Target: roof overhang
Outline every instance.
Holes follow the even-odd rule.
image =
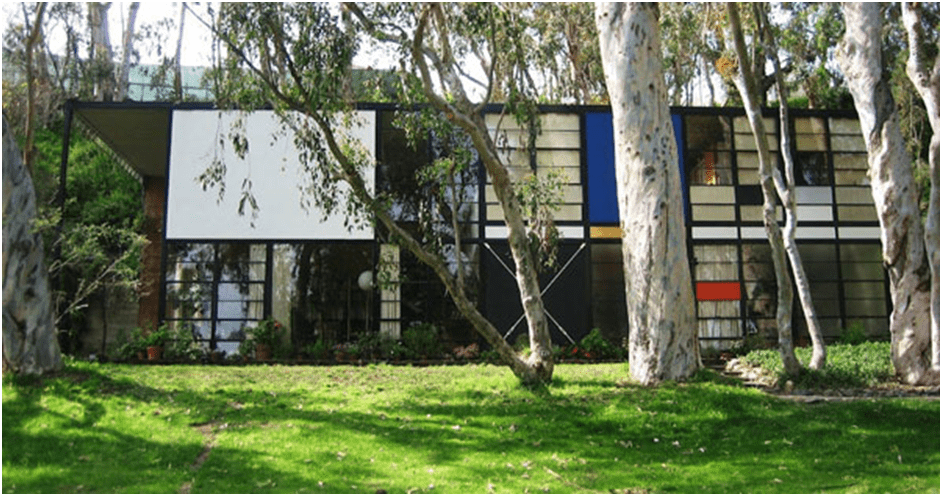
[[[142,177],[166,177],[169,148],[171,114],[175,106],[171,103],[133,103],[71,102],[73,113],[92,134],[99,139],[130,167]]]

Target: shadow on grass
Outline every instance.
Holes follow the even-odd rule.
[[[499,491],[521,492],[531,484],[557,492],[592,492],[623,488],[671,492],[727,492],[900,491],[899,480],[914,479],[915,491],[939,482],[939,407],[895,400],[817,405],[793,404],[755,392],[707,381],[651,388],[628,385],[578,369],[560,370],[554,385],[541,391],[503,390],[487,385],[452,387],[448,384],[397,383],[397,372],[389,372],[387,382],[350,372],[357,382],[348,382],[335,370],[310,370],[310,387],[288,383],[280,390],[237,383],[207,391],[160,388],[85,370],[30,384],[11,384],[16,398],[3,398],[4,466],[4,491],[31,492],[174,492],[189,482],[194,492],[340,492],[409,491],[486,492],[492,483]],[[197,472],[189,468],[209,441],[190,425],[204,422],[212,428],[213,450]],[[56,400],[75,404],[75,415],[52,412],[42,403]],[[145,411],[171,401],[177,418],[169,420]],[[126,404],[133,414],[124,419],[118,410]],[[36,427],[37,420],[49,424],[48,430]]]

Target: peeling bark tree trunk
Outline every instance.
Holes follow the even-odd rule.
[[[179,20],[179,28],[175,51],[174,64],[173,84],[175,99],[179,100],[183,100],[182,67],[182,48],[184,32],[184,26],[187,6],[185,2],[181,2],[181,6]]]
[[[137,14],[140,6],[140,2],[132,2],[128,11],[128,20],[123,34],[122,47],[122,60],[119,73],[117,76],[117,88],[116,101],[123,101],[127,96],[129,83],[129,79],[131,60],[131,56],[133,49],[135,27]]]
[[[615,163],[622,234],[629,328],[629,364],[633,378],[644,384],[689,377],[700,365],[699,349],[690,271],[686,253],[686,234],[682,214],[682,203],[676,146],[667,99],[667,92],[662,74],[658,10],[656,4],[632,4],[605,3],[597,5],[596,14],[604,72],[611,103],[615,133]]]
[[[776,317],[779,349],[785,372],[789,374],[796,374],[800,372],[801,366],[794,353],[794,345],[792,335],[792,284],[786,259],[787,254],[782,232],[777,219],[776,190],[785,191],[784,182],[772,163],[765,128],[760,109],[759,92],[755,75],[750,67],[737,7],[731,3],[727,5],[733,40],[739,63],[740,71],[734,78],[734,82],[743,100],[744,105],[757,147],[760,164],[760,182],[763,194],[763,217],[765,230],[770,243],[778,290]],[[791,219],[794,223],[794,213],[790,211]]]
[[[108,11],[111,5],[110,3],[93,2],[88,4],[88,18],[91,40],[91,59],[94,89],[94,98],[98,101],[112,101],[114,94],[114,84],[115,80],[114,73],[113,55],[109,33]]]
[[[939,162],[940,158],[940,62],[939,53],[931,70],[922,49],[926,42],[922,26],[922,4],[902,2],[902,18],[908,34],[909,46],[909,57],[907,63],[907,73],[925,103],[933,133],[929,156],[931,190],[924,235],[927,257],[930,264],[932,283],[931,343],[932,347],[931,358],[932,369],[937,376],[940,371],[940,337],[939,318],[940,314],[939,271],[939,249],[940,245],[939,226],[940,204],[939,182],[940,178]]]
[[[762,34],[765,41],[765,50],[773,64],[775,83],[780,102],[779,109],[781,125],[780,144],[785,167],[785,178],[784,191],[778,190],[779,197],[785,207],[786,215],[786,223],[783,233],[783,240],[808,331],[812,344],[812,355],[808,365],[809,369],[820,370],[825,366],[827,353],[823,335],[811,295],[810,282],[804,269],[796,241],[797,219],[797,209],[795,191],[795,164],[791,146],[790,118],[788,104],[788,91],[777,54],[778,50],[770,29],[764,5],[753,4],[762,27]],[[756,139],[767,139],[764,135]]]
[[[912,161],[901,134],[896,106],[888,83],[883,77],[881,51],[881,5],[867,3],[845,3],[843,7],[846,31],[837,51],[837,59],[844,74],[855,103],[863,136],[867,146],[871,188],[880,224],[883,263],[889,275],[893,309],[890,320],[892,362],[901,381],[914,384],[938,381],[938,375],[931,372],[931,273],[926,255],[915,181],[912,172]]]
[[[6,119],[4,115],[3,120],[3,250],[2,254],[3,268],[3,370],[27,374],[40,374],[61,369],[62,362],[54,324],[52,301],[41,236],[33,231],[33,221],[36,215],[36,200],[32,181],[22,161]]]

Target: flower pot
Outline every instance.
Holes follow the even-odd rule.
[[[272,359],[272,350],[271,346],[264,344],[256,344],[255,351],[255,355],[257,360],[262,361],[267,361]]]
[[[162,356],[163,348],[158,346],[148,346],[147,349],[147,357],[148,361],[157,361],[161,360]]]

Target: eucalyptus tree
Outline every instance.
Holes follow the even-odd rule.
[[[933,372],[931,329],[931,271],[926,251],[911,158],[900,130],[899,118],[889,82],[886,77],[882,42],[883,16],[881,4],[847,3],[842,6],[846,28],[837,52],[837,58],[855,103],[863,137],[867,147],[871,188],[879,219],[883,262],[889,276],[890,294],[893,304],[890,325],[892,362],[899,378],[904,382],[913,384],[939,382],[938,368]]]
[[[301,151],[301,163],[314,186],[311,199],[327,210],[341,208],[354,217],[365,214],[388,231],[389,240],[412,254],[441,280],[461,314],[493,348],[521,381],[530,385],[550,381],[553,370],[551,343],[537,277],[539,260],[534,241],[541,237],[529,229],[515,186],[481,111],[494,95],[502,95],[513,118],[531,128],[536,127],[536,93],[525,53],[515,42],[525,36],[525,24],[517,9],[498,4],[343,4],[344,22],[332,7],[321,4],[300,3],[294,4],[223,4],[215,21],[207,21],[228,52],[221,60],[219,107],[250,109],[270,105]],[[422,174],[425,179],[448,184],[450,175],[471,165],[467,162],[476,157],[489,175],[509,229],[509,244],[515,264],[515,276],[528,326],[531,354],[520,358],[482,313],[461,282],[460,254],[457,273],[450,268],[440,242],[431,241],[398,223],[392,208],[395,199],[383,191],[371,192],[363,176],[373,159],[354,143],[344,138],[343,129],[355,116],[355,106],[346,90],[350,65],[362,42],[392,51],[397,64],[397,100],[402,104],[400,123],[418,122],[409,132],[433,129],[438,136],[461,135],[470,145],[465,152],[434,161]],[[344,204],[338,204],[339,183],[346,184],[350,192]],[[483,96],[473,99],[466,85],[475,85]],[[471,63],[481,64],[477,75],[471,74]],[[460,243],[460,231],[454,230],[452,243]]]
[[[747,114],[760,155],[760,183],[765,198],[763,212],[772,216],[764,216],[765,227],[772,249],[779,290],[778,311],[780,352],[789,373],[797,372],[801,365],[794,358],[791,336],[791,318],[784,315],[791,312],[790,289],[782,286],[791,284],[788,274],[779,272],[778,251],[783,250],[787,256],[813,347],[809,368],[822,369],[826,361],[826,351],[823,336],[813,303],[809,280],[804,270],[796,241],[797,211],[795,192],[795,160],[792,154],[789,109],[787,103],[789,94],[778,53],[778,49],[764,5],[752,4],[756,27],[755,45],[762,45],[755,53],[762,53],[772,62],[773,78],[780,101],[779,110],[781,125],[780,148],[784,164],[785,178],[773,164],[769,143],[758,102],[760,87],[756,79],[759,75],[751,72],[761,65],[749,60],[738,8],[735,3],[727,4],[734,47],[741,69],[739,75],[734,80],[745,104]],[[783,205],[786,215],[784,228],[779,229],[776,212],[776,195]]]
[[[936,39],[932,42],[926,31],[924,10],[925,6],[918,3],[902,2],[902,20],[907,34],[909,53],[907,60],[907,74],[924,102],[932,131],[932,136],[929,148],[930,186],[930,195],[924,235],[926,251],[930,265],[932,281],[931,298],[932,303],[931,340],[931,365],[935,373],[939,374],[940,364],[940,345],[939,322],[940,305],[939,282],[939,216],[940,212],[939,189],[940,132],[939,128],[940,112],[940,53],[938,45],[938,29],[936,29]],[[931,62],[934,49],[935,62]]]
[[[617,192],[622,233],[622,245],[629,327],[629,364],[632,377],[644,385],[688,377],[701,366],[690,270],[686,250],[687,242],[682,213],[681,183],[677,164],[677,153],[662,66],[657,4],[599,3],[596,8],[596,23],[599,33],[600,49],[613,116]]]
[[[4,115],[2,120],[3,156],[3,324],[2,339],[3,370],[27,374],[41,374],[62,368],[61,355],[56,335],[51,294],[41,235],[35,231],[35,220],[37,212],[36,197],[31,177],[16,146],[13,134]]]
[[[776,316],[779,350],[786,373],[795,374],[800,371],[801,366],[795,355],[792,334],[793,319],[791,310],[793,297],[791,277],[788,270],[787,253],[782,230],[778,223],[776,193],[778,189],[786,206],[794,207],[794,200],[790,196],[784,181],[774,164],[760,107],[761,92],[754,71],[763,67],[756,62],[759,57],[749,59],[738,9],[735,3],[728,3],[727,8],[733,46],[739,63],[739,68],[733,79],[742,98],[758,151],[760,183],[763,195],[763,222],[770,245],[777,286],[777,299]],[[793,207],[788,213],[792,220],[789,225],[794,226],[794,212]]]

